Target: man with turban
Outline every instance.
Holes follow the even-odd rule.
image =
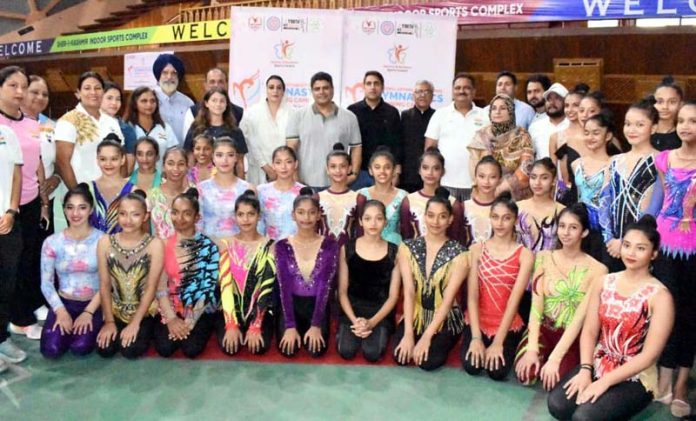
[[[155,89],[159,102],[159,109],[162,119],[171,126],[177,138],[179,145],[183,145],[186,133],[183,130],[183,124],[186,113],[193,104],[193,101],[186,95],[178,91],[179,82],[183,80],[185,73],[184,65],[180,58],[172,54],[160,54],[153,64],[153,72],[155,77],[158,82],[159,87]]]

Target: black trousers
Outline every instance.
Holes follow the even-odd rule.
[[[275,327],[274,319],[273,315],[267,312],[264,316],[261,328],[261,336],[263,340],[263,344],[260,349],[254,355],[264,355],[270,348]],[[241,348],[240,346],[236,352],[228,352],[223,345],[223,341],[226,331],[224,317],[219,312],[215,319],[215,328],[217,341],[220,348],[226,355],[235,355]],[[240,329],[245,337],[248,332],[248,326],[240,326]]]
[[[566,374],[549,394],[548,399],[548,408],[551,415],[558,420],[589,421],[614,420],[628,420],[646,408],[651,402],[653,398],[652,393],[648,392],[639,381],[627,381],[614,385],[598,398],[595,403],[576,404],[577,395],[573,395],[572,399],[567,399],[563,385],[579,372],[579,366]]]
[[[134,359],[140,357],[148,350],[154,334],[155,324],[159,322],[153,316],[146,316],[141,322],[139,330],[135,340],[132,344],[125,348],[121,346],[121,342],[119,336],[105,348],[97,347],[98,354],[106,358],[113,357],[119,350],[123,356],[128,359]],[[116,318],[116,324],[118,335],[128,325]]]
[[[16,286],[16,282],[22,247],[22,240],[20,223],[16,220],[14,226],[10,232],[4,235],[0,235],[0,343],[4,342],[9,336],[7,329],[11,319],[12,307],[14,300]]]
[[[661,255],[655,260],[653,273],[669,289],[674,301],[675,311],[675,322],[671,335],[660,359],[659,365],[669,368],[686,367],[693,367],[696,350],[696,256],[684,257],[670,257]]]
[[[378,324],[367,338],[361,338],[355,335],[351,330],[351,323],[344,320],[340,321],[337,334],[337,350],[340,356],[345,359],[352,360],[361,350],[365,359],[370,362],[377,362],[382,358],[386,350],[390,335],[390,329],[386,324],[382,323]]]
[[[471,328],[467,325],[464,329],[462,336],[463,339],[460,353],[460,357],[464,370],[471,375],[478,375],[485,371],[491,379],[500,381],[506,378],[513,367],[516,350],[523,334],[522,330],[517,332],[509,331],[503,343],[503,349],[504,363],[494,370],[489,370],[479,366],[478,368],[473,365],[471,359],[466,357],[472,339]],[[489,337],[482,333],[481,338],[485,347],[489,347],[493,341],[495,337]]]
[[[15,297],[12,303],[11,314],[12,323],[19,326],[28,326],[38,322],[33,312],[46,303],[40,288],[40,256],[42,244],[46,233],[40,228],[41,202],[38,197],[32,201],[20,207],[19,221],[21,226],[22,246],[15,290]]]
[[[297,331],[303,340],[304,336],[311,326],[312,317],[315,306],[315,297],[311,297],[293,296],[293,307]],[[324,319],[321,323],[320,329],[324,344],[318,351],[312,352],[302,340],[302,345],[312,357],[317,358],[321,356],[326,352],[329,339],[329,309],[327,308],[324,313]],[[285,332],[285,320],[281,311],[277,320],[277,340],[278,348],[282,355],[290,358],[296,354],[298,349],[291,353],[287,353],[280,349],[280,342]]]
[[[443,330],[432,337],[427,359],[418,366],[425,371],[431,371],[443,366],[446,362],[450,352],[457,342],[459,337]],[[393,346],[392,355],[396,364],[403,365],[397,359],[395,349],[400,343],[404,336],[404,324],[402,320],[397,327],[393,340]],[[414,339],[416,343],[420,340],[421,335],[416,335]]]
[[[173,340],[169,338],[169,331],[167,325],[158,320],[155,325],[153,334],[154,336],[154,345],[158,354],[163,357],[170,357],[177,349],[181,348],[183,354],[189,358],[195,358],[203,352],[211,336],[214,329],[214,314],[203,313],[200,317],[186,339],[180,340]]]

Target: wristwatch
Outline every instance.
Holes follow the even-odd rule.
[[[19,216],[19,211],[16,209],[9,209],[6,211],[6,215],[8,213],[12,215],[15,219]]]

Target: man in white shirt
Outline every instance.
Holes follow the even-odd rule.
[[[458,73],[455,77],[453,83],[453,102],[449,105],[435,111],[428,124],[425,134],[425,149],[436,146],[445,157],[445,173],[441,181],[442,186],[447,188],[453,196],[462,201],[470,198],[472,182],[469,172],[469,152],[467,148],[476,132],[489,124],[488,114],[474,104],[473,100],[475,95],[475,79],[468,73]]]
[[[501,94],[507,95],[513,99],[515,108],[515,115],[516,125],[525,129],[528,129],[536,114],[535,110],[528,104],[515,98],[515,94],[518,81],[516,76],[514,73],[507,71],[501,71],[496,78],[496,95]],[[489,112],[489,105],[483,108],[487,116]]]
[[[535,158],[540,159],[545,157],[549,157],[549,141],[551,136],[557,132],[563,130],[568,127],[569,123],[565,117],[564,108],[564,100],[569,91],[561,83],[555,83],[542,94],[546,105],[546,116],[535,121],[529,128],[529,132],[535,152]]]
[[[543,96],[544,92],[549,89],[551,82],[547,76],[542,74],[533,74],[527,79],[526,86],[526,93],[527,103],[534,108],[535,114],[533,122],[546,116],[546,108],[545,100]]]
[[[172,54],[160,54],[153,64],[153,73],[159,85],[155,90],[159,103],[159,108],[160,114],[164,121],[170,125],[178,141],[179,145],[183,145],[186,133],[183,130],[183,124],[186,113],[194,103],[189,97],[177,90],[180,82],[185,77],[185,70],[183,62],[176,56]]]

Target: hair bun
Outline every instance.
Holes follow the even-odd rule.
[[[637,225],[648,228],[652,230],[657,230],[657,223],[655,219],[652,215],[648,214],[644,214],[635,224]]]
[[[250,197],[256,197],[257,195],[255,191],[251,189],[246,189],[242,194],[243,196]]]
[[[661,85],[670,85],[675,84],[676,81],[672,75],[667,75],[663,77],[661,81]]]
[[[439,149],[435,146],[431,146],[427,148],[426,148],[424,152],[435,153],[441,153]]]
[[[199,192],[196,187],[191,187],[185,191],[184,194],[185,195],[191,198],[198,200],[199,196]]]
[[[590,86],[585,83],[581,82],[581,83],[576,84],[574,88],[573,87],[573,92],[576,93],[584,95],[588,93],[590,90]]]
[[[148,198],[147,197],[146,192],[141,189],[138,189],[134,190],[130,193],[132,194],[139,197],[144,200]]]
[[[345,147],[342,143],[338,142],[337,142],[333,144],[332,150],[335,151],[345,151]]]
[[[121,143],[121,139],[114,133],[110,133],[106,135],[102,140],[109,140],[117,142],[120,144]]]
[[[435,197],[441,198],[445,200],[449,200],[450,194],[449,190],[444,187],[441,186],[435,189]]]
[[[299,194],[301,196],[312,196],[314,193],[313,189],[311,187],[305,186],[300,189]]]
[[[81,182],[75,186],[75,189],[86,192],[89,192],[90,190],[90,189],[89,185],[85,182]]]
[[[654,95],[651,94],[642,99],[640,102],[650,106],[654,106],[657,102],[657,101]]]
[[[513,199],[512,194],[510,191],[507,190],[502,192],[496,197],[496,200],[503,200],[510,201]]]
[[[391,152],[391,149],[386,145],[379,145],[375,150],[375,152]]]

